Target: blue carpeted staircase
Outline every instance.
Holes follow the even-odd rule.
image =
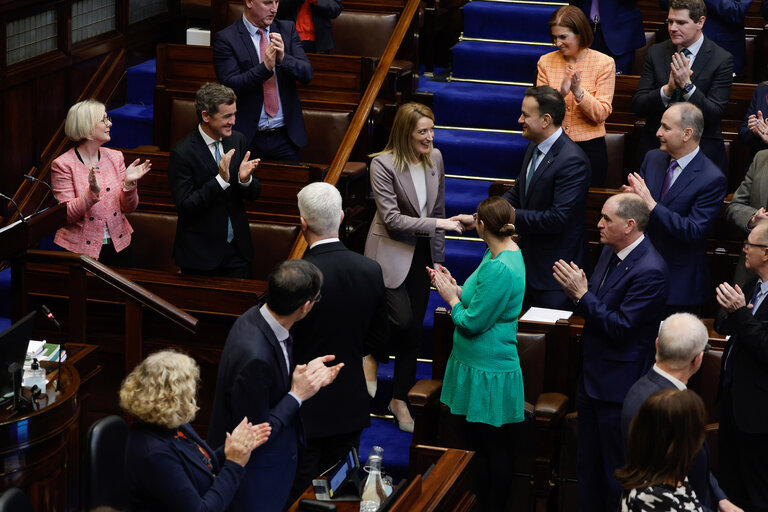
[[[153,59],[127,69],[127,87],[126,104],[122,106],[109,111],[113,123],[110,132],[111,140],[106,146],[118,148],[134,148],[138,146],[153,144],[153,106],[156,66],[156,60]]]

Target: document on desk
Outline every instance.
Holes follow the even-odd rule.
[[[568,319],[574,314],[570,311],[545,308],[535,307],[531,307],[525,314],[520,317],[520,321],[527,321],[554,324],[560,319]]]

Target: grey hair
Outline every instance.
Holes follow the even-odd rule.
[[[202,121],[202,112],[205,111],[211,115],[215,115],[218,111],[219,105],[224,104],[231,105],[236,102],[236,95],[232,89],[219,83],[208,82],[202,85],[196,93],[195,104],[196,111],[199,121]]]
[[[700,353],[704,350],[708,341],[708,332],[706,327],[698,317],[689,313],[676,313],[664,320],[659,331],[657,349],[656,360],[676,370],[684,369]]]
[[[680,110],[680,129],[684,130],[687,128],[691,128],[694,141],[699,142],[703,134],[704,128],[704,121],[702,112],[699,107],[691,103],[685,102],[674,103],[670,108],[674,108]]]
[[[321,236],[338,236],[342,210],[342,199],[340,193],[334,186],[324,182],[314,182],[301,189],[297,195],[299,212],[306,222],[310,231]]]
[[[626,221],[630,219],[634,219],[639,232],[645,233],[650,217],[650,212],[647,206],[639,196],[631,193],[622,193],[611,197],[616,198],[616,215]]]

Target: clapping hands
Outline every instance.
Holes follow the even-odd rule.
[[[231,434],[227,432],[224,447],[225,458],[243,466],[247,463],[253,450],[267,441],[271,433],[271,427],[269,423],[263,423],[256,425],[251,424],[245,416],[242,421],[233,430]]]
[[[138,157],[126,170],[124,185],[127,188],[133,187],[137,181],[143,177],[151,168],[151,163],[148,159],[141,163]]]

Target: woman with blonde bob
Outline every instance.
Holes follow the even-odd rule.
[[[383,151],[374,155],[370,170],[371,184],[377,209],[366,240],[365,255],[380,263],[386,290],[391,339],[396,357],[393,384],[393,398],[389,406],[401,430],[413,432],[413,420],[406,405],[407,395],[415,380],[416,361],[429,294],[429,277],[424,270],[425,266],[433,267],[444,261],[444,239],[446,230],[461,232],[463,228],[459,222],[445,219],[444,195],[445,191],[444,167],[441,152],[433,147],[434,127],[434,115],[428,107],[418,103],[407,103],[398,108],[387,145]],[[368,357],[364,368],[370,391],[376,379],[376,364],[373,358]],[[373,354],[376,361],[386,361],[388,354]]]
[[[455,326],[452,351],[446,366],[441,398],[453,414],[466,418],[466,447],[476,452],[474,481],[481,510],[504,510],[509,490],[514,449],[510,440],[516,438],[514,424],[524,421],[524,387],[517,347],[518,318],[521,311],[525,287],[525,269],[522,253],[512,237],[515,232],[515,210],[505,199],[495,195],[478,204],[475,222],[478,234],[488,246],[477,269],[459,286],[446,267],[431,271],[433,283],[441,296],[451,307],[451,315]]]
[[[68,112],[65,124],[65,133],[75,146],[52,162],[52,187],[58,199],[67,203],[67,225],[57,231],[53,242],[69,251],[85,254],[108,265],[131,266],[129,247],[133,230],[125,217],[126,213],[134,212],[138,204],[137,182],[149,171],[151,165],[148,159],[142,164],[138,158],[126,169],[123,154],[119,151],[102,147],[110,138],[111,118],[107,116],[105,106],[96,100],[90,99],[74,104]]]
[[[649,396],[638,410],[630,425],[626,465],[615,472],[623,490],[620,512],[668,511],[702,511],[701,506],[687,478],[692,461],[704,442],[706,414],[703,402],[695,392],[688,390],[680,391],[674,387],[657,391]]]
[[[251,425],[245,417],[231,434],[227,434],[224,446],[213,451],[189,424],[197,412],[196,396],[199,379],[199,369],[192,357],[173,351],[160,351],[149,356],[133,370],[123,382],[119,394],[121,407],[136,419],[130,429],[126,449],[126,476],[132,512],[143,511],[224,511],[236,493],[252,450],[266,442],[271,432],[270,424]]]

